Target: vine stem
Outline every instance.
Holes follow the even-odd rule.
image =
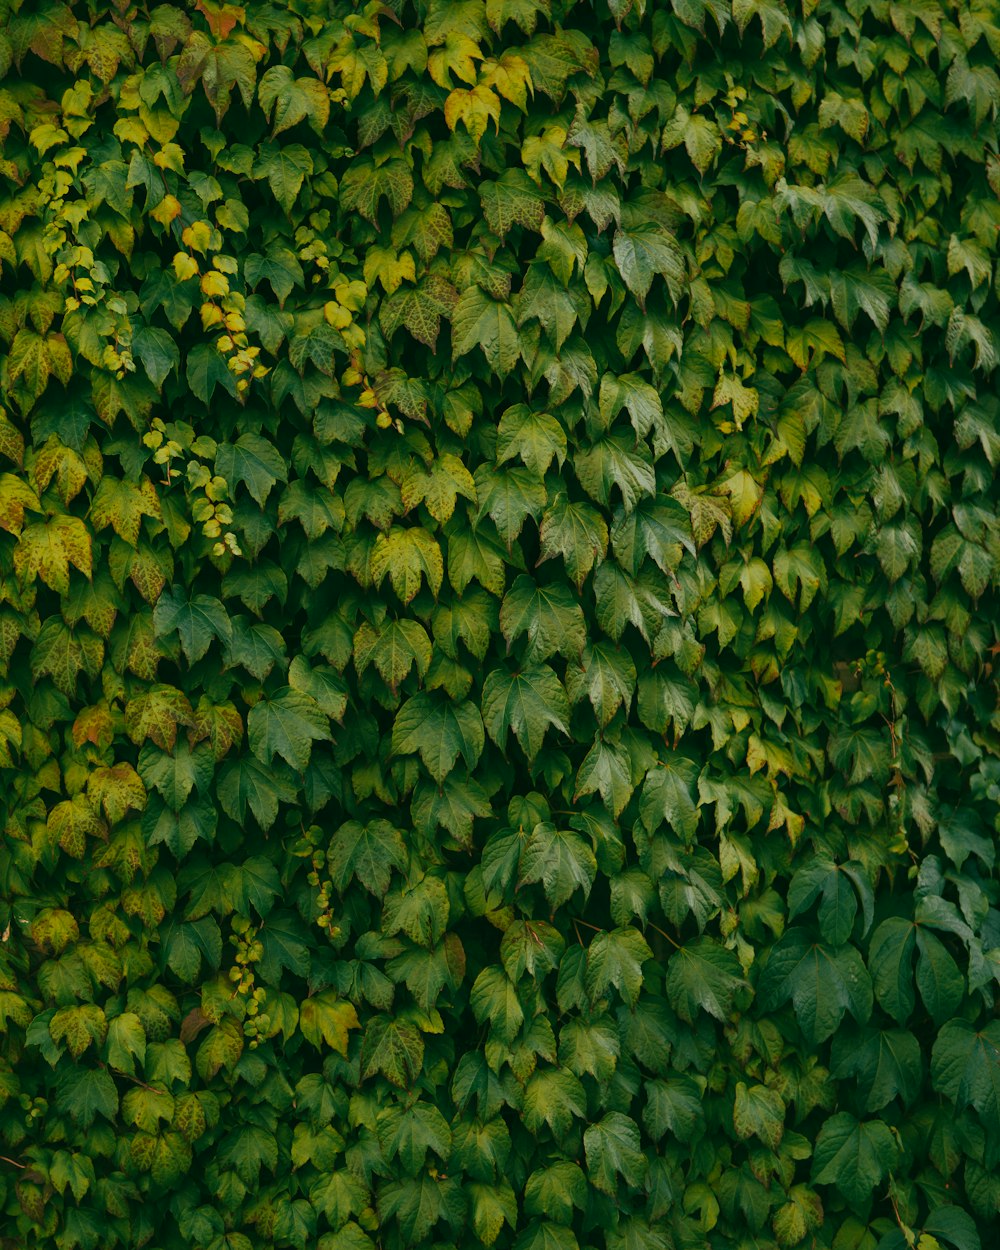
[[[652,928],[674,946],[677,950],[681,949],[680,944],[667,933],[654,923],[650,922],[650,927]]]

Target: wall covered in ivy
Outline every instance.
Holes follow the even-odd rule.
[[[1000,10],[994,0],[286,0],[162,5],[5,0],[0,19],[0,1250],[793,1250],[990,1250],[1000,1226],[1000,901],[996,865],[1000,754],[998,301]]]

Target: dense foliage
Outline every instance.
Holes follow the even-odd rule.
[[[0,5],[0,365],[5,414],[0,422],[0,805],[0,1247],[351,1250],[492,1246],[522,1250],[974,1249],[1000,1222],[1000,899],[995,865],[1000,742],[996,683],[1000,401],[996,398],[1000,12],[991,0],[656,0],[303,0],[185,4],[7,2]]]

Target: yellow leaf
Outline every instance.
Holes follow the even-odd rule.
[[[358,312],[362,311],[368,292],[366,284],[356,279],[348,280],[341,276],[334,282],[334,294],[338,303],[353,312]]]
[[[39,576],[49,587],[63,594],[69,590],[69,564],[73,565],[89,579],[92,574],[92,550],[90,533],[82,520],[73,516],[55,515],[44,521],[36,522],[24,528],[14,553],[14,565],[19,576],[25,581]]]
[[[65,130],[51,123],[47,122],[33,128],[29,137],[30,143],[41,154],[62,143],[68,142],[69,136]]]
[[[185,245],[195,251],[203,253],[211,249],[215,249],[221,246],[221,233],[206,221],[196,221],[184,229],[181,237]]]
[[[173,267],[178,280],[183,281],[196,276],[199,272],[198,264],[189,254],[182,252],[178,252],[173,259]]]
[[[461,121],[472,138],[478,143],[485,133],[490,119],[494,121],[498,134],[501,109],[500,97],[486,87],[480,85],[470,90],[454,89],[446,99],[444,109],[446,122],[453,132]]]
[[[230,289],[228,280],[225,275],[213,270],[203,275],[201,279],[201,289],[204,295],[209,298],[221,297],[229,294]]]
[[[719,378],[715,388],[712,409],[731,403],[737,429],[741,430],[746,419],[756,414],[759,407],[759,394],[755,388],[744,386],[743,382],[735,375],[731,376],[723,373]]]
[[[118,536],[132,547],[137,546],[143,515],[159,521],[161,514],[160,503],[152,483],[144,476],[137,483],[106,476],[100,482],[91,505],[90,518],[95,530],[101,530],[110,524]]]
[[[99,704],[84,708],[78,714],[72,726],[72,737],[76,746],[81,747],[89,741],[100,749],[109,748],[114,740],[115,724],[109,705],[105,700]]]
[[[24,481],[10,473],[3,473],[0,477],[0,527],[15,535],[20,535],[24,520],[24,513],[26,508],[37,512],[41,512],[41,505],[37,495]]]
[[[180,202],[173,196],[168,194],[164,196],[158,205],[150,211],[150,216],[165,227],[167,226],[180,215],[182,210]]]
[[[160,151],[153,156],[153,162],[158,168],[170,170],[179,174],[184,174],[184,152],[180,146],[171,142],[164,144]]]
[[[122,142],[130,142],[140,147],[144,146],[149,136],[149,132],[140,120],[134,117],[123,117],[116,122],[113,128],[113,133]]]
[[[87,464],[79,453],[65,446],[53,435],[48,439],[43,447],[35,453],[30,465],[30,475],[32,483],[39,492],[46,491],[54,479],[63,503],[68,504],[81,490],[90,476]]]
[[[387,573],[395,592],[404,603],[409,603],[419,591],[422,576],[436,598],[443,579],[443,561],[440,547],[427,531],[417,527],[411,528],[392,527],[387,534],[379,534],[376,538],[371,560],[372,575],[376,584],[380,584]]]
[[[747,471],[740,469],[722,484],[722,490],[730,497],[732,516],[738,525],[744,525],[759,508],[763,495],[763,489]]]
[[[470,86],[476,82],[477,74],[474,62],[483,60],[483,55],[477,43],[467,35],[449,30],[443,46],[434,48],[430,53],[428,59],[428,69],[431,77],[437,85],[447,89],[451,87],[451,73]]]
[[[334,992],[328,990],[306,998],[300,1006],[299,1027],[304,1037],[319,1049],[322,1043],[343,1055],[347,1054],[349,1030],[360,1028],[356,1009],[349,1001],[339,1000]]]
[[[324,306],[324,316],[327,323],[336,329],[344,329],[351,323],[352,317],[350,312],[334,301],[329,301]]]
[[[391,248],[374,245],[368,249],[365,259],[364,272],[367,285],[370,289],[377,279],[388,294],[394,293],[404,281],[414,282],[416,277],[413,255],[408,251],[397,252]]]
[[[516,105],[522,112],[526,111],[528,94],[534,95],[528,64],[520,56],[508,51],[497,61],[486,61],[481,68],[480,83],[484,86],[493,88],[504,98]]]
[[[130,764],[123,763],[108,767],[99,767],[90,774],[87,783],[87,795],[93,804],[103,810],[108,821],[113,825],[119,823],[131,809],[141,811],[146,805],[146,790],[138,774]]]

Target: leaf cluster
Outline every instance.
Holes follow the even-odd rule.
[[[413,1245],[511,1250],[982,1250],[1000,1221],[1000,902],[996,858],[1000,787],[998,294],[1000,27],[993,6],[932,0],[401,0],[162,4],[0,1],[0,1250],[402,1250]]]

